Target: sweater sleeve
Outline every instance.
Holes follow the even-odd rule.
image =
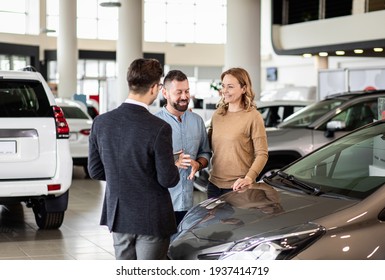
[[[253,118],[251,127],[250,128],[250,134],[252,139],[254,151],[254,160],[248,172],[247,172],[246,176],[250,177],[254,182],[258,176],[261,172],[265,165],[268,159],[268,148],[267,137],[263,120],[261,114],[257,111]]]

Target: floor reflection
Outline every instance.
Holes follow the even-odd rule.
[[[85,174],[82,168],[74,167],[73,180],[70,190],[69,205],[65,215],[63,224],[59,230],[39,230],[36,224],[32,209],[25,207],[24,203],[18,204],[0,205],[0,260],[29,260],[109,260],[114,258],[112,242],[112,238],[107,228],[99,225],[101,206],[104,194],[104,183],[86,178]],[[194,195],[195,204],[206,198],[206,194],[195,190]]]

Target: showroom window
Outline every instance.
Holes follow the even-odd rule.
[[[14,0],[10,1],[0,1],[0,32],[8,33],[21,34],[31,34],[36,35],[40,33],[39,26],[39,0]]]
[[[226,0],[144,0],[144,40],[150,42],[196,43],[219,44],[224,44],[226,41],[226,22],[227,4]],[[118,8],[106,8],[98,5],[105,0],[82,0],[77,2],[77,34],[79,38],[94,39],[107,39],[116,40],[118,37]],[[57,32],[50,32],[49,35],[57,35],[59,12],[58,10],[59,0],[47,0],[47,29]]]
[[[116,61],[105,60],[79,59],[77,67],[77,77],[78,81],[77,86],[77,93],[81,93],[87,95],[93,95],[98,94],[103,91],[106,81],[110,79],[116,79],[117,74],[116,71]],[[58,77],[57,61],[50,61],[48,64],[48,77],[47,81],[52,84],[56,84],[59,82]]]
[[[118,36],[118,9],[101,7],[99,3],[105,1],[99,0],[81,0],[77,2],[77,37],[85,39],[93,39],[116,40]],[[59,28],[59,0],[47,0],[47,29],[56,32],[49,32],[48,35],[52,36],[56,36]]]
[[[28,65],[30,65],[30,58],[26,56],[8,55],[0,55],[0,70],[14,70],[21,69],[27,66]]]
[[[227,4],[226,0],[144,0],[144,40],[150,42],[192,43],[226,44]]]

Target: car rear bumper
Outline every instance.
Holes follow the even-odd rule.
[[[37,197],[45,195],[51,195],[58,196],[63,194],[70,188],[72,181],[73,163],[69,152],[68,141],[58,141],[57,165],[54,177],[48,178],[28,178],[6,179],[0,179],[0,199],[11,197]],[[48,190],[50,185],[53,190]]]

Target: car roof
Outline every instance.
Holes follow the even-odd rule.
[[[88,115],[87,108],[85,104],[80,101],[73,100],[69,99],[61,98],[55,98],[56,104],[61,107],[75,107],[79,108]]]
[[[41,81],[42,77],[41,77],[40,73],[31,71],[15,70],[0,70],[0,77],[3,79],[19,79],[24,80],[22,79],[29,80],[36,80]]]
[[[385,92],[385,90],[374,90],[370,91],[358,91],[344,92],[332,94],[325,97],[324,99],[333,99],[337,98],[348,99],[352,99],[364,96],[365,95],[369,95],[384,94]]]
[[[292,105],[296,106],[306,106],[311,104],[315,102],[314,100],[282,100],[266,101],[262,101],[258,100],[257,102],[256,100],[257,106],[257,108],[267,107],[278,106]]]

